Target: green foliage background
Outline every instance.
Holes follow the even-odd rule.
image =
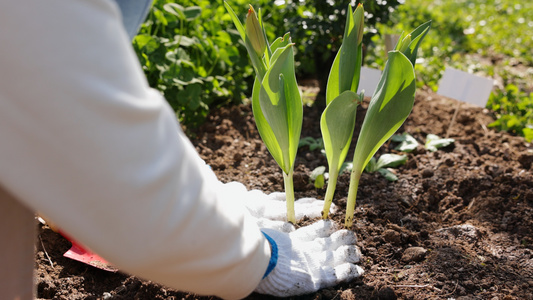
[[[184,0],[179,2],[171,0],[155,0],[151,12],[135,38],[133,44],[151,86],[160,90],[174,109],[182,124],[196,126],[202,123],[211,108],[229,104],[241,103],[243,99],[250,96],[253,82],[253,72],[244,45],[223,6],[223,0]],[[258,0],[254,1],[238,0],[228,0],[242,21],[245,18],[249,3],[262,10],[269,41],[290,31],[296,46],[296,63],[298,76],[314,76],[318,70],[329,69],[337,50],[340,46],[343,33],[346,9],[349,3],[340,1],[318,1],[310,2],[289,0],[283,1]],[[368,39],[375,31],[375,25],[379,22],[387,23],[389,13],[399,4],[398,0],[387,1],[366,1],[365,8],[368,13],[366,22]],[[351,5],[356,5],[356,1],[352,1]]]
[[[179,1],[179,5],[169,0],[155,0],[151,12],[133,42],[134,46],[150,85],[160,90],[173,108],[182,124],[196,126],[202,123],[211,108],[229,104],[241,103],[251,88],[253,71],[249,63],[245,49],[224,8],[222,0],[211,1],[201,0],[193,1],[189,0]]]
[[[433,20],[432,28],[420,48],[416,67],[418,87],[427,86],[436,91],[445,66],[495,78],[498,83],[486,107],[492,109],[497,120],[490,126],[526,137],[530,142],[533,138],[533,2],[508,0],[445,0],[435,1],[415,0],[403,1],[363,0],[367,12],[365,22],[366,65],[381,68],[385,58],[382,34],[410,31],[428,20]],[[224,105],[240,103],[252,94],[253,72],[243,44],[223,6],[223,0],[185,0],[177,2],[170,0],[155,0],[151,13],[133,43],[150,84],[161,91],[174,109],[182,124],[193,126],[201,124],[210,109]],[[354,5],[359,1],[310,1],[288,0],[266,1],[228,0],[241,19],[245,19],[248,3],[262,9],[269,41],[289,31],[296,46],[296,69],[298,77],[326,76],[343,34],[345,13],[348,3]]]
[[[394,26],[378,24],[377,28],[380,33],[394,33],[411,30],[426,20],[432,19],[432,28],[422,44],[419,54],[419,59],[415,68],[417,73],[418,87],[427,86],[435,91],[446,66],[481,75],[494,78],[497,84],[488,101],[487,108],[493,110],[497,121],[489,125],[524,137],[530,142],[533,138],[533,1],[495,0],[444,0],[436,1],[410,0],[399,6],[397,11],[390,16]],[[384,49],[381,37],[375,36],[366,61],[367,65],[378,67],[383,65]]]

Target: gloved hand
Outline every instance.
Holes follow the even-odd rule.
[[[271,229],[261,229],[271,244],[272,252],[271,266],[277,255],[277,261],[273,269],[259,284],[255,291],[259,293],[282,297],[300,295],[314,292],[320,289],[336,285],[340,283],[349,281],[363,274],[363,270],[355,264],[360,260],[360,250],[355,246],[356,236],[351,230],[336,230],[333,222],[328,220],[321,220],[313,224],[300,228],[290,233],[286,233]]]
[[[287,212],[285,194],[280,192],[275,192],[268,195],[259,190],[254,190],[248,191],[244,185],[238,182],[224,183],[225,189],[234,198],[240,199],[243,204],[247,208],[251,215],[257,219],[258,227],[276,229],[285,232],[290,232],[294,230],[294,226],[286,221]],[[313,198],[302,198],[295,201],[295,206],[296,222],[300,221],[306,216],[309,218],[321,217],[324,201]],[[336,206],[332,203],[329,213],[333,213],[336,209]]]
[[[269,241],[272,251],[272,258],[266,275],[259,284],[255,291],[259,293],[282,297],[300,295],[314,292],[320,289],[333,286],[339,283],[349,281],[363,274],[363,270],[355,264],[360,260],[361,253],[355,244],[357,240],[355,234],[348,230],[336,230],[334,223],[329,220],[321,220],[311,225],[295,230],[294,226],[286,221],[286,205],[284,193],[272,193],[268,195],[258,190],[248,191],[243,184],[236,182],[223,184],[218,181],[214,173],[209,169],[214,181],[220,184],[219,193],[224,193],[223,197],[237,199],[237,203],[242,203],[256,219],[258,225]],[[306,216],[310,218],[321,217],[324,201],[311,198],[303,198],[295,201],[295,210],[297,222]],[[330,210],[331,214],[336,210],[336,206],[333,203]]]

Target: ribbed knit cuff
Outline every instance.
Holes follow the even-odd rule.
[[[270,244],[271,248],[271,257],[267,268],[265,273],[262,279],[266,278],[275,267],[277,263],[278,259],[278,248],[276,242],[269,236],[266,233],[262,232],[265,237]]]

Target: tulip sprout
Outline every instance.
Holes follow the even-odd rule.
[[[244,42],[256,74],[252,94],[252,109],[259,133],[269,151],[282,170],[283,174],[287,208],[287,221],[296,223],[294,208],[294,197],[293,176],[294,164],[298,147],[303,117],[303,105],[295,77],[293,44],[288,33],[282,38],[277,38],[270,46],[267,41],[260,10],[259,18],[250,4],[248,12],[245,29],[229,5],[225,1],[225,6],[228,11]]]
[[[295,76],[293,46],[289,34],[277,39],[269,46],[259,10],[259,18],[250,4],[245,29],[229,5],[225,1],[225,5],[244,42],[256,74],[252,95],[252,109],[259,133],[273,157],[283,171],[287,204],[287,220],[295,224],[293,177],[294,163],[298,147],[303,115],[303,106]],[[403,123],[412,110],[415,91],[415,79],[414,68],[418,47],[420,43],[429,30],[430,22],[426,22],[409,34],[403,32],[395,49],[388,54],[388,60],[377,88],[370,102],[355,149],[346,210],[345,226],[349,228],[352,224],[357,190],[361,174],[370,160],[381,146]],[[364,9],[360,3],[354,12],[349,5],[343,41],[331,68],[326,89],[326,108],[321,117],[320,123],[330,176],[326,193],[322,216],[326,220],[331,205],[339,173],[342,167],[350,145],[354,130],[357,106],[363,99],[364,93],[357,94],[362,62],[362,44],[364,21]]]
[[[346,210],[345,226],[349,228],[352,224],[357,190],[361,174],[370,160],[381,146],[403,123],[410,113],[413,106],[415,90],[415,84],[414,65],[419,44],[429,29],[430,21],[416,29],[410,34],[402,34],[398,43],[393,51],[389,52],[389,57],[376,91],[371,100],[357,143],[354,156]],[[364,94],[356,94],[359,83],[362,60],[362,41],[364,21],[364,9],[360,3],[352,14],[351,5],[348,9],[345,31],[342,45],[333,63],[328,80],[326,94],[326,101],[327,105],[321,117],[321,127],[328,164],[330,177],[327,188],[322,216],[327,219],[334,193],[340,168],[344,161],[350,145],[355,125],[356,111],[358,103],[362,101]]]
[[[351,141],[355,125],[357,105],[363,100],[363,94],[357,95],[362,61],[362,44],[364,20],[364,12],[363,7],[360,3],[353,13],[349,4],[343,42],[335,58],[329,74],[326,91],[326,101],[327,105],[322,115],[320,124],[323,137],[325,150],[329,168],[329,178],[322,215],[323,219],[327,219],[334,194],[340,169],[346,157]]]
[[[355,149],[346,209],[345,226],[349,229],[352,225],[358,185],[361,175],[365,167],[377,151],[396,131],[403,123],[411,112],[414,102],[414,97],[416,88],[414,68],[418,47],[423,38],[428,32],[431,22],[426,22],[409,34],[402,34],[398,43],[393,51],[389,52],[387,62],[376,90],[370,102]]]

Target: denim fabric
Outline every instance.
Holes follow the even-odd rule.
[[[122,15],[123,23],[126,30],[131,39],[133,39],[137,33],[142,23],[146,18],[152,4],[152,0],[115,0],[119,7],[121,11]]]

